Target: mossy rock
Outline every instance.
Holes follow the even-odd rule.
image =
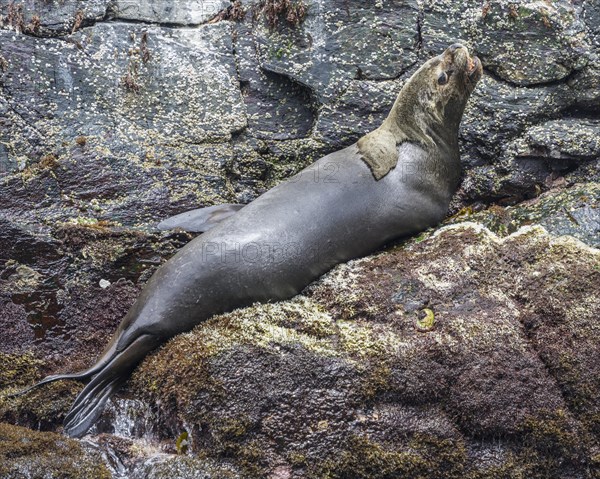
[[[595,286],[600,282],[600,252],[570,237],[554,237],[539,227],[526,227],[503,239],[478,224],[464,223],[442,228],[419,241],[411,241],[370,257],[338,266],[291,301],[252,306],[212,318],[189,333],[177,337],[144,361],[133,376],[132,393],[157,407],[162,432],[173,440],[184,428],[191,436],[192,452],[215,458],[234,457],[250,478],[289,473],[291,477],[338,478],[567,477],[594,465],[599,397],[594,358],[599,356],[593,319],[600,309]],[[427,309],[436,315],[431,328],[419,327],[420,318]]]
[[[79,442],[51,432],[36,432],[21,427],[0,423],[0,476],[4,479],[94,479],[111,479],[111,475],[99,455],[87,452],[82,448]]]
[[[32,382],[38,378],[38,374],[39,368],[43,365],[43,361],[37,360],[32,353],[18,355],[20,354],[8,354],[0,353],[0,390],[8,388],[15,388],[22,387]]]

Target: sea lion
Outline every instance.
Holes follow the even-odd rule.
[[[468,98],[482,74],[481,61],[470,55],[464,46],[455,43],[440,55],[427,61],[404,85],[388,117],[378,129],[366,135],[355,144],[326,156],[245,206],[226,205],[184,214],[167,224],[206,232],[194,239],[155,272],[123,320],[100,359],[90,369],[76,374],[52,376],[31,387],[62,379],[90,379],[76,399],[64,422],[64,430],[69,436],[82,437],[100,415],[106,401],[128,377],[133,368],[153,349],[175,335],[188,331],[212,316],[256,303],[282,300],[292,297],[335,265],[371,253],[392,240],[414,234],[443,220],[460,176],[460,161],[458,147],[458,128]]]

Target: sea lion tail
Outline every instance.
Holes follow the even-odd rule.
[[[123,350],[118,352],[111,361],[104,365],[99,373],[95,375],[77,397],[63,422],[65,433],[72,437],[82,437],[100,416],[108,399],[115,392],[125,383],[131,372],[140,361],[152,350],[156,348],[161,341],[156,335],[144,334],[135,340]]]

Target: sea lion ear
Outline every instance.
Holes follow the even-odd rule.
[[[387,175],[396,165],[398,160],[397,139],[390,131],[381,127],[359,139],[357,145],[363,160],[369,167],[375,179],[379,180]]]
[[[219,205],[211,206],[188,211],[168,218],[160,222],[156,227],[161,230],[168,230],[178,228],[188,232],[196,232],[201,233],[207,231],[225,219],[233,215],[246,205],[235,204],[221,204]]]

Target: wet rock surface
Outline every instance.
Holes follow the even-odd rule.
[[[462,40],[481,58],[486,72],[468,104],[460,134],[464,181],[452,204],[450,223],[475,222],[481,226],[455,226],[438,234],[430,231],[385,253],[338,268],[292,301],[250,308],[219,317],[170,343],[140,367],[122,396],[142,401],[134,407],[115,402],[100,421],[92,446],[13,426],[1,425],[0,477],[264,477],[272,478],[495,477],[594,478],[600,466],[597,339],[600,215],[600,115],[600,8],[596,1],[510,2],[499,0],[470,5],[441,1],[289,1],[279,14],[268,9],[274,2],[189,1],[171,2],[0,0],[0,332],[0,392],[13,391],[49,374],[85,369],[93,362],[153,271],[193,237],[187,233],[155,231],[157,221],[185,210],[225,202],[245,203],[325,154],[350,144],[382,122],[404,82],[425,59]],[[81,385],[64,381],[11,400],[0,395],[0,422],[55,432]],[[175,444],[185,430],[190,435],[187,453]],[[68,465],[80,461],[91,468],[78,476]],[[74,455],[49,459],[66,444]],[[152,442],[147,450],[126,435]]]
[[[476,221],[486,226],[499,235],[504,236],[513,233],[520,227],[535,224],[541,225],[550,233],[556,235],[570,235],[595,248],[600,247],[600,186],[595,182],[576,184],[569,188],[558,187],[535,198],[515,205],[504,208],[496,206],[480,211],[474,211],[468,208],[464,209],[447,222]]]

